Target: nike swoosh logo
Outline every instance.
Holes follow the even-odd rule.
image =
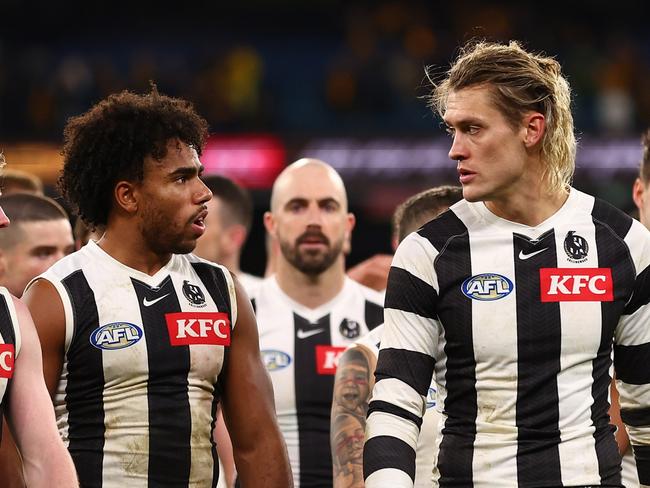
[[[524,254],[523,250],[522,252],[521,250],[519,254],[519,259],[524,260],[526,260],[530,258],[547,250],[549,248],[545,248],[531,253],[529,254]]]
[[[146,298],[143,299],[143,305],[146,307],[152,306],[153,305],[159,301],[163,299],[171,293],[167,293],[167,294],[150,301]]]
[[[325,329],[323,328],[318,328],[320,329],[316,329],[308,331],[307,331],[300,329],[297,332],[297,337],[300,339],[305,339],[321,332]]]

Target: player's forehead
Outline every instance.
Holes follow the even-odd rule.
[[[488,85],[476,85],[472,86],[450,91],[447,97],[445,111],[443,115],[443,119],[447,125],[455,125],[474,121],[487,119],[500,113],[493,99],[492,93]]]
[[[294,200],[320,201],[329,200],[335,200],[344,207],[346,203],[345,189],[339,176],[330,168],[326,166],[318,164],[306,164],[301,166],[292,168],[280,177],[276,188],[278,203],[284,205]]]

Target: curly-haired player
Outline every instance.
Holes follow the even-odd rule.
[[[108,97],[82,115],[71,119],[65,129],[64,166],[60,181],[62,192],[87,224],[105,228],[103,237],[57,263],[29,286],[24,297],[31,310],[43,344],[46,382],[53,398],[60,431],[73,458],[83,487],[164,486],[215,487],[219,474],[216,452],[212,437],[217,402],[221,402],[232,439],[239,477],[246,486],[291,486],[291,478],[284,445],[275,420],[271,386],[259,356],[257,330],[250,302],[238,283],[225,268],[189,254],[204,231],[204,219],[211,194],[200,178],[203,168],[198,158],[207,133],[207,125],[188,102],[159,94],[155,88],[145,96],[124,92]]]

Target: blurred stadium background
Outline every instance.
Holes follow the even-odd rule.
[[[303,156],[318,157],[334,165],[346,179],[352,209],[359,219],[349,263],[389,249],[389,217],[396,204],[414,192],[433,185],[457,182],[454,165],[447,157],[449,143],[424,98],[429,91],[423,68],[432,65],[437,73],[445,70],[461,42],[476,37],[498,40],[519,39],[529,48],[557,56],[574,89],[574,114],[580,142],[575,186],[601,196],[627,211],[632,209],[630,190],[641,156],[639,140],[642,130],[650,125],[650,32],[645,2],[438,2],[377,1],[364,3],[321,0],[248,1],[239,3],[197,0],[182,2],[52,2],[0,0],[0,144],[11,167],[33,172],[43,177],[52,196],[60,163],[61,132],[67,117],[83,112],[104,96],[123,89],[145,92],[153,79],[163,93],[190,99],[207,119],[214,134],[202,159],[208,170],[231,176],[251,189],[256,203],[256,222],[242,261],[244,270],[261,273],[264,265],[262,214],[267,208],[270,184],[283,165]]]

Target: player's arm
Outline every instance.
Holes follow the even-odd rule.
[[[62,301],[52,283],[43,279],[38,279],[28,287],[22,297],[31,314],[38,334],[42,350],[43,372],[47,389],[53,401],[61,374],[64,356],[65,336],[65,316]]]
[[[345,351],[339,359],[335,379],[330,424],[330,441],[333,463],[333,488],[363,488],[363,438],[359,438],[365,431],[367,410],[371,395],[372,381],[376,364],[375,356],[366,350],[364,346],[357,345]]]
[[[386,289],[388,276],[393,256],[386,254],[376,254],[347,270],[347,275],[352,279],[364,285],[377,291],[382,291]]]
[[[14,437],[22,455],[26,482],[29,487],[50,487],[54,486],[62,488],[77,487],[78,483],[73,463],[57,431],[52,403],[50,399],[43,379],[41,353],[38,337],[28,310],[18,299],[14,299],[22,340],[21,348],[15,362],[14,374],[9,393],[9,407],[8,416]]]
[[[437,253],[429,241],[417,234],[412,234],[399,245],[389,276],[384,308],[384,327],[375,375],[376,381],[369,406],[363,459],[366,488],[412,488],[415,476],[415,460],[418,437],[435,362],[433,354],[437,346],[436,283],[433,266]]]
[[[638,221],[634,221],[624,239],[630,250],[636,271],[636,278],[632,295],[627,302],[615,331],[614,350],[614,364],[616,379],[616,385],[619,395],[621,417],[627,428],[636,463],[640,486],[650,488],[650,369],[648,365],[650,361],[650,312],[650,234]]]
[[[7,423],[7,419],[3,417],[2,430],[2,436],[0,446],[0,478],[3,488],[25,488],[25,484],[22,467],[22,463],[10,430]]]
[[[291,488],[293,484],[286,447],[278,426],[275,411],[272,384],[260,357],[258,333],[254,315],[249,299],[235,278],[238,313],[235,326],[232,333],[229,362],[225,372],[223,407],[223,413],[233,446],[233,451],[239,479],[243,487],[270,488]]]
[[[613,379],[610,388],[611,403],[609,411],[610,420],[617,428],[615,436],[619,451],[621,455],[624,455],[629,446],[629,437],[621,417],[619,395],[616,385],[615,379]]]

